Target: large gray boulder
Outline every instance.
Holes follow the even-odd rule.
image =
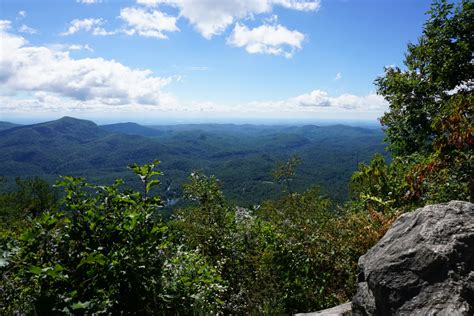
[[[355,315],[474,315],[474,205],[468,202],[452,201],[445,204],[430,205],[399,217],[379,242],[359,259],[358,289],[352,303],[352,310]]]

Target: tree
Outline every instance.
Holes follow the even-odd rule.
[[[415,197],[425,204],[453,199],[474,199],[474,177],[472,161],[474,160],[474,127],[473,123],[474,105],[473,100],[474,78],[474,65],[472,58],[474,51],[474,2],[464,0],[456,5],[449,3],[445,0],[438,0],[433,3],[421,37],[416,44],[409,44],[404,63],[406,70],[395,67],[385,68],[385,75],[376,79],[377,90],[389,103],[389,111],[382,116],[381,122],[386,128],[386,139],[389,143],[389,148],[395,157],[415,161],[406,175],[407,184],[410,189],[405,196],[411,199]]]
[[[119,188],[123,181],[118,180],[111,186],[98,186],[90,185],[80,178],[65,177],[57,185],[66,188],[61,210],[54,212],[44,212],[34,220],[30,229],[25,230],[8,260],[8,264],[2,272],[2,280],[0,287],[0,311],[4,314],[24,313],[45,315],[62,313],[67,314],[91,314],[104,312],[122,314],[130,312],[137,313],[145,313],[150,310],[163,310],[165,305],[164,300],[160,297],[161,273],[164,260],[166,225],[152,216],[161,205],[159,198],[146,197],[153,184],[146,187],[144,194],[128,190],[122,192]],[[155,164],[151,164],[134,171],[142,179],[152,177]]]
[[[287,192],[291,194],[292,193],[290,185],[290,181],[294,178],[296,171],[296,167],[302,163],[301,159],[297,155],[293,155],[285,162],[278,164],[275,169],[272,173],[273,177],[277,182],[285,184]]]
[[[14,194],[17,202],[17,208],[33,216],[38,216],[41,212],[53,210],[57,206],[58,196],[55,190],[44,180],[38,177],[24,179],[16,178],[16,184],[19,190]]]
[[[57,210],[58,204],[58,195],[55,189],[44,180],[38,177],[30,178],[21,178],[19,177],[15,179],[16,189],[12,191],[8,191],[0,193],[0,245],[5,242],[4,237],[13,235],[18,231],[22,230],[29,226],[29,218],[34,218],[47,211]],[[0,178],[0,182],[6,182],[6,178]]]
[[[472,56],[474,49],[474,3],[464,0],[456,6],[450,4],[445,0],[438,0],[433,3],[429,12],[430,16],[424,25],[423,35],[419,39],[417,44],[409,44],[404,63],[407,70],[403,70],[398,67],[389,67],[385,69],[385,75],[376,79],[379,94],[385,97],[390,105],[390,110],[381,118],[381,122],[386,128],[387,138],[393,153],[403,155],[421,151],[431,151],[433,140],[439,135],[438,131],[434,128],[433,123],[440,115],[443,109],[449,106],[449,100],[455,95],[472,91],[473,85],[474,64],[472,62]]]

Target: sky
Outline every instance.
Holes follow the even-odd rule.
[[[65,115],[88,119],[103,123],[132,121],[150,124],[168,122],[243,122],[299,120],[304,121],[333,120],[377,120],[388,108],[388,104],[377,92],[373,81],[384,73],[384,67],[402,66],[407,44],[419,38],[431,2],[425,0],[92,0],[0,0],[0,121],[32,122],[58,118]]]

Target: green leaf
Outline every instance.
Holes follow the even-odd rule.
[[[146,186],[147,193],[153,186],[159,185],[160,184],[160,180],[152,180],[148,182]]]
[[[81,302],[75,303],[70,307],[74,310],[82,309],[86,309],[90,307],[91,303],[90,301],[85,301],[87,302]]]
[[[30,230],[25,231],[23,234],[22,234],[20,239],[24,241],[28,241],[32,240],[35,236],[35,234]]]
[[[93,264],[104,265],[106,261],[106,257],[102,254],[98,253],[100,254],[89,254],[81,260],[81,261],[77,267],[78,268],[84,265],[84,264],[88,264],[93,265]]]
[[[40,275],[42,272],[42,268],[41,268],[37,266],[30,265],[28,268],[29,271],[37,275]]]

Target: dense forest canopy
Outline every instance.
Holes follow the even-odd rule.
[[[4,314],[187,314],[284,314],[313,311],[346,301],[354,294],[357,261],[383,234],[397,216],[425,204],[456,199],[473,200],[473,151],[474,143],[472,74],[474,4],[470,1],[462,1],[454,5],[444,1],[434,1],[419,42],[408,45],[405,68],[387,68],[384,75],[376,80],[378,91],[390,102],[390,109],[382,118],[392,155],[390,162],[378,154],[367,164],[361,163],[350,179],[351,200],[338,208],[316,187],[301,191],[293,190],[291,179],[298,177],[298,157],[280,163],[274,171],[275,178],[282,183],[286,194],[253,207],[240,207],[227,199],[217,178],[201,172],[191,173],[182,195],[190,204],[174,209],[172,218],[165,220],[159,215],[164,205],[155,188],[162,186],[159,161],[128,165],[138,184],[135,189],[124,188],[123,180],[117,180],[111,185],[93,185],[78,177],[65,176],[56,185],[64,189],[64,197],[58,202],[49,185],[40,179],[18,181],[18,191],[1,194],[2,212],[1,248],[5,251],[0,288],[0,311]]]
[[[234,125],[209,124],[162,126],[144,126],[129,123],[99,126],[89,121],[65,117],[55,121],[23,126],[0,131],[0,159],[5,162],[0,166],[0,173],[10,179],[2,186],[5,190],[14,187],[14,176],[26,177],[39,176],[53,184],[61,174],[83,177],[96,184],[111,184],[115,178],[123,178],[127,185],[134,185],[135,181],[124,166],[134,162],[145,163],[159,157],[162,162],[161,167],[164,174],[161,179],[163,183],[156,192],[165,200],[181,201],[182,186],[191,172],[197,170],[217,176],[227,197],[242,206],[249,206],[281,195],[281,186],[272,178],[272,171],[278,163],[285,161],[294,154],[300,155],[302,162],[298,167],[298,176],[291,180],[295,190],[302,191],[315,184],[320,185],[324,193],[340,203],[348,199],[347,181],[359,162],[368,161],[374,153],[384,153],[383,134],[380,128],[365,128],[340,125],[322,126],[307,125],[298,126]]]

